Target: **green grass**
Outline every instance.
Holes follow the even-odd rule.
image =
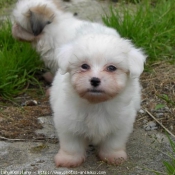
[[[171,159],[171,161],[163,161],[163,163],[166,169],[166,174],[169,175],[175,175],[175,156],[174,158],[175,150],[175,143],[169,138],[170,143],[173,153],[170,153],[169,156]],[[157,175],[162,175],[159,173],[157,173]]]
[[[2,15],[6,14],[10,6],[14,4],[17,0],[0,0],[0,15]]]
[[[0,0],[0,9],[8,7],[10,7],[8,6],[13,4],[18,0]]]
[[[165,153],[169,158],[171,160],[167,161],[163,161],[163,164],[165,168],[165,171],[163,172],[156,171],[152,170],[152,172],[153,172],[157,175],[175,175],[175,142],[169,137],[171,136],[167,136],[169,141],[170,145],[172,151],[168,153]]]
[[[34,74],[43,67],[43,66],[39,58],[39,55],[32,49],[30,44],[17,41],[12,37],[11,30],[11,23],[8,21],[1,23],[0,28],[0,97],[5,98],[11,98],[24,92],[27,88],[29,84],[38,84],[38,81],[34,78]]]
[[[167,175],[175,175],[175,155],[174,157],[175,153],[175,141],[174,143],[170,137],[168,137],[169,139],[170,144],[172,149],[172,153],[169,154],[169,156],[171,159],[171,161],[163,161],[164,167],[165,165]]]
[[[144,0],[137,4],[133,5],[124,5],[120,8],[111,8],[111,14],[103,17],[103,20],[106,25],[111,27],[115,29],[119,32],[121,36],[132,40],[134,44],[138,47],[142,47],[145,51],[149,58],[148,61],[155,62],[153,61],[169,59],[174,60],[175,58],[175,5],[174,0],[160,0],[152,6],[151,0]]]

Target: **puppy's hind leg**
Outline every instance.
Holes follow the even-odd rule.
[[[67,167],[76,167],[80,165],[85,159],[86,153],[85,148],[86,150],[86,144],[84,138],[79,136],[76,136],[70,133],[62,133],[60,137],[59,135],[60,147],[60,148],[58,152],[55,157],[55,162],[56,166]]]

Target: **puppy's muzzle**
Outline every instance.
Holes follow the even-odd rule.
[[[99,78],[95,77],[94,77],[92,78],[91,78],[90,82],[93,87],[96,87],[100,85],[101,81]]]

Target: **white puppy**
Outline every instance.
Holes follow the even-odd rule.
[[[13,12],[14,19],[14,23],[12,31],[15,38],[26,41],[32,42],[36,49],[40,54],[47,67],[49,67],[54,74],[60,66],[55,78],[51,90],[51,96],[50,100],[53,111],[55,126],[57,130],[60,143],[60,148],[58,153],[55,157],[55,162],[57,166],[63,166],[70,167],[79,165],[85,160],[86,146],[90,143],[98,146],[98,154],[101,159],[110,163],[119,164],[121,159],[125,160],[127,157],[125,150],[125,146],[129,135],[132,131],[135,116],[140,104],[140,92],[139,77],[143,70],[143,65],[146,58],[141,50],[134,48],[130,42],[121,38],[116,31],[100,24],[88,22],[77,19],[71,14],[62,12],[58,6],[55,0],[20,0],[17,4]]]
[[[100,159],[116,165],[127,159],[126,148],[126,144],[128,137],[132,131],[137,111],[140,106],[141,95],[139,81],[139,77],[143,70],[143,68],[146,57],[141,50],[134,48],[130,41],[123,39],[113,30],[106,27],[94,24],[87,24],[87,25],[79,29],[75,38],[59,49],[56,54],[60,68],[56,75],[51,88],[51,95],[50,100],[53,111],[55,127],[56,127],[60,143],[60,148],[57,155],[55,157],[55,162],[57,166],[73,167],[78,166],[85,160],[86,154],[86,148],[89,143],[96,145],[98,149],[98,155]]]

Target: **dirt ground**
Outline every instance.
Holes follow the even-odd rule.
[[[158,62],[153,64],[151,67],[150,71],[146,72],[143,73],[141,77],[141,83],[143,87],[142,91],[143,97],[142,104],[142,108],[148,110],[162,125],[166,127],[164,128],[162,128],[158,123],[158,129],[163,132],[164,132],[165,129],[167,129],[175,135],[175,68],[174,64],[171,64],[167,62]],[[150,114],[148,118],[148,120],[155,120],[152,118],[150,118]],[[148,114],[147,112],[147,115],[144,115],[143,118],[147,116]]]

